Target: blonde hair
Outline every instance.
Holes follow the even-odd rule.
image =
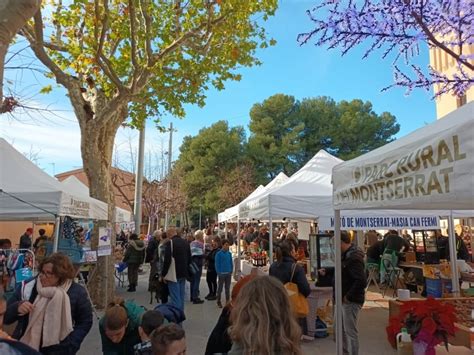
[[[203,241],[203,238],[204,234],[202,230],[198,230],[194,233],[194,237],[196,240]]]
[[[286,291],[280,281],[270,276],[259,276],[251,280],[242,288],[236,301],[230,317],[231,325],[229,334],[232,340],[242,346],[244,355],[270,355],[276,353],[292,355],[301,355],[300,342],[301,330],[290,309],[290,302]]]

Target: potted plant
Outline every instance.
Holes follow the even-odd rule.
[[[400,308],[400,312],[398,316],[392,316],[389,320],[389,326],[386,328],[388,339],[392,346],[396,349],[396,336],[401,330],[401,328],[407,328],[408,332],[413,340],[414,355],[435,355],[435,345],[443,343],[448,347],[448,336],[454,336],[456,329],[454,324],[456,320],[455,309],[453,306],[439,301],[431,297],[425,300],[409,301],[403,303]]]

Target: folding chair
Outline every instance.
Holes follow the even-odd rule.
[[[125,287],[125,271],[127,268],[127,264],[122,262],[121,263],[115,264],[115,275],[114,275],[118,282],[118,287]]]
[[[385,280],[384,278],[385,283],[382,288],[383,292],[382,293],[382,297],[384,297],[386,292],[387,288],[392,287],[393,289],[393,293],[392,297],[395,297],[397,288],[397,285],[401,282],[400,277],[401,277],[402,269],[398,267],[393,263],[391,254],[384,254],[382,257],[382,263],[384,267],[385,271]]]
[[[377,282],[377,279],[380,272],[378,263],[367,263],[367,268],[368,274],[366,291],[367,291],[371,283],[374,283],[377,288],[377,289],[380,293],[380,288]]]

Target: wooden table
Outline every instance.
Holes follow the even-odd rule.
[[[423,269],[423,264],[418,262],[399,262],[398,266],[402,268],[408,268]]]

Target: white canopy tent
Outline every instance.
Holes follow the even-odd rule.
[[[249,218],[271,220],[287,218],[313,219],[321,215],[327,215],[330,210],[332,213],[332,193],[331,176],[333,167],[343,161],[322,150],[321,150],[298,171],[282,184],[269,189],[258,195],[248,200],[244,205],[245,209],[240,211],[240,218]]]
[[[269,191],[278,186],[279,186],[288,180],[288,176],[281,171],[275,178],[262,188],[260,188],[261,185],[250,195],[243,201],[237,205],[237,214],[236,218],[237,222],[237,233],[238,255],[238,266],[240,269],[240,256],[241,252],[240,247],[240,224],[239,222],[241,218],[240,213],[244,213],[248,208],[247,201],[255,197],[259,196],[263,194],[267,191]],[[270,252],[270,258],[272,255],[270,250]],[[235,211],[231,212],[235,214]]]
[[[60,182],[66,191],[82,196],[89,197],[89,188],[76,177],[74,176],[70,176],[64,180]],[[126,210],[119,207],[115,207],[115,217],[114,221],[117,223],[131,222],[133,220],[131,212]]]
[[[443,209],[474,210],[474,102],[470,102],[441,119],[402,138],[355,159],[340,164],[333,169],[333,203],[335,211],[336,285],[336,305],[342,305],[341,284],[340,211],[347,209],[378,209],[376,208],[439,210]],[[450,235],[450,252],[453,292],[458,291],[459,286],[456,262],[456,243],[453,230],[452,211],[448,220]],[[339,306],[337,309],[337,355],[342,354],[342,314]]]
[[[55,179],[43,171],[0,137],[0,220],[10,221],[21,220],[53,220],[58,216],[68,216],[76,218],[107,220],[107,204],[101,201],[69,191]]]
[[[259,193],[266,188],[262,185],[259,185],[256,189],[243,200],[238,204],[229,208],[228,208],[223,212],[218,214],[218,222],[236,221],[238,217],[239,207],[240,204],[243,203]]]
[[[262,189],[257,193],[250,198],[248,198],[243,202],[239,204],[238,213],[238,219],[249,219],[253,218],[251,211],[256,207],[255,204],[263,197],[275,189],[284,184],[289,180],[288,176],[281,171],[275,178]]]

